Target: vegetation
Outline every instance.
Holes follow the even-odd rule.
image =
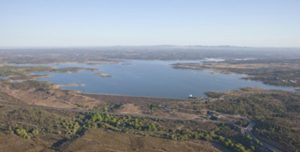
[[[30,74],[34,72],[56,72],[60,73],[73,72],[77,72],[81,70],[88,70],[93,71],[96,69],[89,68],[75,67],[57,68],[46,66],[0,66],[0,77],[11,77],[14,79],[30,79]]]
[[[23,77],[31,73],[32,72],[40,72],[52,70],[52,68],[51,67],[41,66],[0,66],[0,77],[15,76],[23,76]]]
[[[15,133],[19,136],[23,138],[28,139],[30,138],[30,136],[27,131],[26,129],[22,128],[16,128]]]
[[[220,143],[228,148],[239,152],[243,152],[250,151],[250,149],[248,149],[244,146],[229,139],[222,136],[218,135],[213,132],[209,132],[201,130],[194,130],[194,131],[182,129],[182,130],[175,129],[175,130],[169,128],[165,128],[159,125],[155,121],[136,117],[136,118],[129,116],[115,116],[107,113],[89,112],[85,117],[82,122],[83,128],[81,129],[96,128],[106,128],[111,130],[124,132],[131,131],[135,133],[144,135],[147,134],[157,137],[170,139],[175,140],[185,140],[196,139],[201,140],[214,141]]]
[[[254,132],[258,135],[269,141],[275,141],[279,143],[288,150],[293,151],[300,148],[300,140],[299,136],[300,134],[299,130],[293,128],[300,128],[300,120],[298,116],[300,113],[299,107],[300,105],[300,95],[296,93],[285,92],[281,91],[272,91],[249,89],[244,89],[238,92],[225,93],[222,97],[223,97],[223,101],[209,103],[208,107],[215,110],[219,112],[230,114],[237,114],[246,116],[254,120],[256,124],[254,128]]]
[[[77,133],[77,132],[80,128],[80,126],[78,122],[73,120],[63,120],[61,123],[62,127],[66,129],[67,130],[67,134],[73,135],[73,134]]]
[[[217,143],[232,150],[241,152],[246,151],[262,151],[262,146],[259,140],[248,135],[241,135],[238,129],[233,124],[220,124],[212,130],[190,127],[195,125],[186,121],[178,122],[180,121],[169,122],[165,120],[143,117],[108,113],[107,106],[104,106],[102,110],[98,111],[77,112],[73,113],[64,111],[46,110],[40,107],[22,106],[21,108],[17,102],[16,105],[11,107],[5,106],[1,108],[0,122],[1,120],[0,130],[4,130],[9,131],[12,127],[13,133],[25,139],[38,138],[44,135],[61,136],[64,140],[58,143],[64,143],[70,141],[74,138],[79,138],[87,131],[93,128],[100,128],[117,132],[142,135],[143,136],[150,136],[180,141],[191,140],[202,140]],[[238,114],[246,116],[254,120],[257,124],[254,129],[255,134],[271,139],[271,138],[278,139],[281,145],[288,146],[290,150],[297,149],[298,137],[294,130],[288,130],[297,126],[297,117],[290,117],[298,111],[297,107],[298,103],[299,95],[291,93],[246,89],[236,92],[231,92],[220,95],[221,101],[214,97],[215,101],[199,106],[205,109],[204,105],[213,111],[230,114]],[[242,119],[234,123],[242,127],[246,127],[250,122]],[[156,111],[160,111],[160,106],[151,106],[146,103],[146,110],[155,107]],[[290,122],[286,122],[282,123],[280,118],[290,118],[286,120],[295,119]],[[185,127],[177,128],[171,127],[180,123]],[[199,103],[192,102],[190,106],[194,109]],[[2,99],[14,101],[3,94]],[[62,144],[54,144],[53,148],[58,148]],[[120,106],[118,103],[111,106],[116,106]],[[290,144],[287,140],[292,141]],[[287,125],[285,128],[283,124]],[[189,107],[183,104],[183,106]]]
[[[285,86],[300,87],[300,64],[299,60],[262,60],[240,61],[232,61],[228,61],[219,63],[208,63],[204,64],[194,63],[182,63],[174,64],[174,68],[185,69],[193,69],[198,70],[207,69],[211,69],[228,73],[229,72],[244,74],[249,75],[245,79],[255,80],[265,82],[263,83],[281,86]]]
[[[147,137],[155,137],[178,141],[205,141],[223,146],[232,151],[242,152],[251,151],[268,151],[263,143],[270,143],[282,149],[290,151],[297,151],[300,147],[299,117],[300,109],[300,95],[293,92],[276,91],[253,89],[246,88],[242,90],[223,93],[217,92],[207,92],[208,99],[202,99],[207,102],[189,101],[177,101],[162,102],[162,101],[150,103],[144,97],[142,102],[137,102],[133,104],[142,111],[135,115],[126,114],[125,115],[118,111],[124,104],[131,101],[128,97],[121,102],[107,103],[98,106],[91,110],[87,108],[50,108],[46,106],[54,102],[46,102],[41,106],[29,105],[22,101],[27,99],[23,99],[13,94],[15,90],[22,91],[33,90],[31,95],[41,94],[44,93],[48,95],[43,98],[54,98],[52,101],[59,99],[69,105],[74,99],[73,97],[71,102],[62,92],[56,93],[50,84],[31,80],[26,80],[21,83],[13,83],[6,81],[1,81],[1,87],[5,89],[9,87],[12,91],[0,92],[0,134],[11,135],[26,142],[42,140],[45,144],[53,150],[59,149],[81,137],[91,129],[111,131],[125,135],[132,134]],[[22,75],[32,70],[22,67],[8,68],[0,67],[0,72],[3,76]],[[86,96],[80,96],[80,101],[85,99]],[[248,127],[254,121],[253,127]],[[42,68],[36,70],[47,70]],[[74,93],[74,97],[79,95]],[[214,113],[210,116],[209,117],[209,113]],[[80,102],[76,102],[79,106]]]

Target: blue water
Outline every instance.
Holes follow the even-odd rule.
[[[134,96],[148,96],[155,97],[178,98],[186,98],[189,94],[193,94],[195,96],[201,96],[208,91],[224,91],[246,87],[254,87],[270,89],[278,89],[283,90],[288,88],[272,86],[261,83],[262,82],[240,79],[245,75],[215,73],[208,70],[199,71],[193,70],[184,70],[172,68],[171,63],[176,63],[173,61],[151,61],[135,60],[131,61],[128,61],[117,64],[94,65],[82,64],[56,64],[51,66],[60,67],[82,67],[95,68],[99,70],[112,75],[112,77],[105,77],[107,78],[99,77],[94,71],[82,71],[75,73],[48,73],[49,77],[39,79],[45,81],[49,81],[56,84],[70,84],[75,83],[84,85],[76,87],[65,86],[63,89],[72,90],[77,90],[88,93],[107,94],[112,94]]]

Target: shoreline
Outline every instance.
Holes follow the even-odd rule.
[[[111,103],[125,103],[140,102],[150,103],[173,102],[177,102],[190,100],[188,98],[186,99],[171,98],[157,97],[138,96],[121,95],[115,94],[106,94],[88,93],[83,93],[81,92],[79,93],[85,96],[91,97],[95,99],[104,101],[108,101]]]

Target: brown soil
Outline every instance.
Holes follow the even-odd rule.
[[[102,100],[97,100],[80,94],[75,91],[64,91],[59,89],[54,86],[53,87],[49,89],[41,90],[35,88],[31,89],[17,89],[11,88],[10,83],[6,83],[1,85],[0,91],[8,94],[9,95],[14,97],[27,104],[34,105],[45,106],[55,108],[63,108],[72,109],[77,108],[90,109],[101,105],[104,103],[100,101]]]
[[[196,152],[203,151],[208,152],[219,151],[213,147],[210,143],[197,141],[176,141],[158,138],[146,136],[142,136],[125,133],[119,133],[107,131],[100,129],[93,129],[88,131],[84,136],[80,138],[68,145],[64,146],[63,151],[70,152],[96,151],[99,152],[131,152],[135,151],[140,152],[140,151],[147,152]]]
[[[35,152],[39,151],[48,152],[53,152],[53,151],[47,148],[46,144],[43,143],[37,139],[24,139],[15,135],[11,134],[10,135],[0,134],[0,152]]]
[[[83,94],[85,95],[96,99],[99,100],[106,102],[113,103],[156,103],[171,102],[175,102],[180,101],[182,100],[176,99],[161,98],[145,97],[138,97],[130,96],[106,95],[88,94]]]
[[[127,104],[122,105],[120,109],[116,111],[117,113],[124,114],[142,114],[142,111],[139,106],[138,106],[134,104],[129,103]]]

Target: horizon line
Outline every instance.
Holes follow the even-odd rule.
[[[166,44],[159,44],[155,45],[99,45],[81,46],[0,46],[0,49],[58,49],[62,48],[64,49],[87,48],[101,48],[124,47],[212,47],[219,48],[217,47],[232,48],[260,48],[279,49],[300,49],[300,46],[249,46],[231,45],[196,45],[198,44],[192,45],[184,45]]]

